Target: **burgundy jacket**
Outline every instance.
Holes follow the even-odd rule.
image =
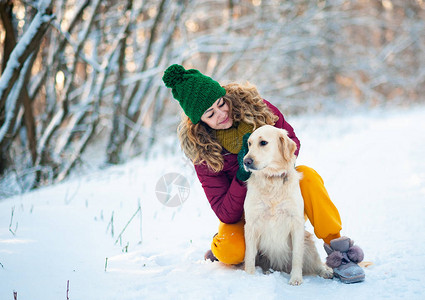
[[[243,214],[243,209],[246,192],[246,183],[237,179],[236,175],[239,165],[238,166],[237,154],[232,154],[223,148],[224,166],[220,172],[215,172],[209,169],[206,163],[195,165],[195,170],[204,190],[208,200],[214,212],[221,221],[229,224],[238,222],[241,218]],[[297,144],[297,149],[295,153],[298,157],[300,146],[300,142],[296,136],[294,131],[290,124],[286,122],[281,112],[274,106],[267,101],[263,100],[275,115],[280,117],[274,126],[280,128],[287,130],[290,138]]]

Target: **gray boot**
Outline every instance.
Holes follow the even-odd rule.
[[[329,245],[325,243],[324,246],[326,253],[327,251],[328,256],[326,260],[326,264],[333,269],[335,277],[339,278],[343,283],[354,283],[364,281],[365,277],[365,274],[362,268],[356,264],[363,260],[364,256],[362,249],[358,246],[354,246],[352,241],[347,237],[341,237],[331,241]]]
[[[211,262],[218,261],[218,260],[214,255],[212,252],[212,250],[208,250],[205,254],[204,256],[204,260],[210,260]]]

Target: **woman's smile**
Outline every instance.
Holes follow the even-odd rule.
[[[219,123],[222,124],[227,123],[229,119],[227,115],[226,117],[227,118],[223,121]]]

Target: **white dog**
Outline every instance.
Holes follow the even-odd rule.
[[[289,284],[299,286],[302,282],[302,274],[318,275],[325,278],[333,278],[333,272],[322,264],[316,248],[310,234],[304,228],[304,205],[299,185],[299,181],[302,175],[296,171],[294,166],[296,158],[294,154],[297,146],[288,136],[286,131],[266,124],[254,131],[248,140],[249,151],[244,158],[245,170],[253,172],[247,182],[247,193],[244,206],[245,214],[245,241],[246,245],[245,262],[245,271],[252,274],[255,272],[256,258],[267,262],[267,266],[277,271],[282,271],[290,274]]]

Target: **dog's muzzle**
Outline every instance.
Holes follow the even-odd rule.
[[[246,158],[245,158],[243,162],[246,170],[255,170],[254,164],[254,160],[252,158],[248,157]]]

